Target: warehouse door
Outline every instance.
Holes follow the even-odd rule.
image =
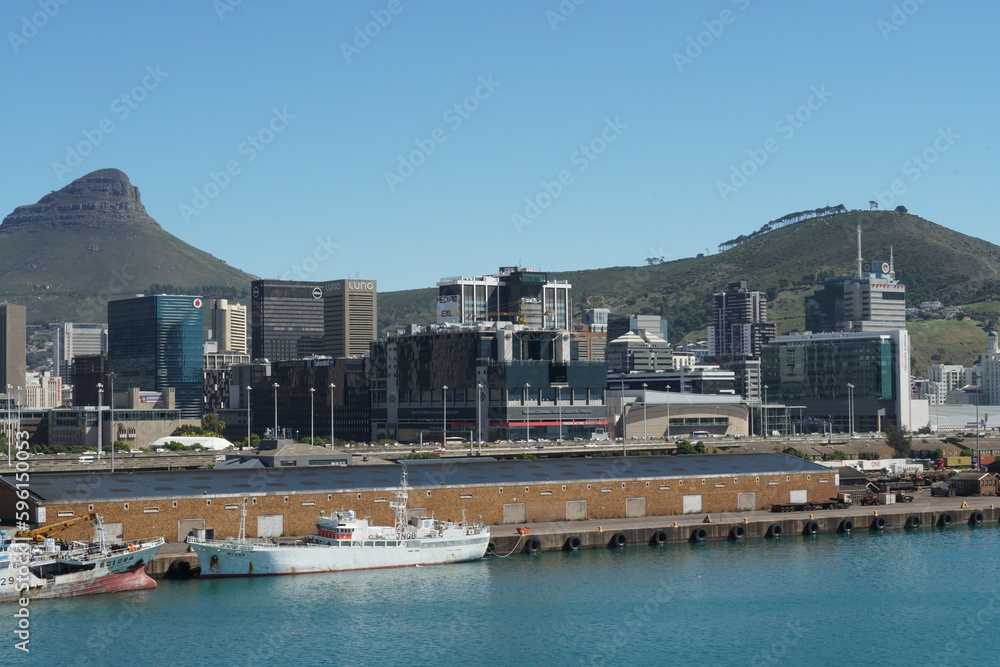
[[[756,492],[742,492],[738,494],[737,511],[752,511],[756,510]]]
[[[646,497],[639,497],[637,498],[627,498],[626,503],[625,514],[627,518],[636,517],[642,517],[646,516]]]
[[[503,505],[504,515],[504,524],[519,523],[526,523],[525,504],[523,503],[509,503]]]
[[[698,513],[702,511],[702,496],[700,495],[687,495],[683,496],[683,514]]]
[[[262,538],[275,537],[280,537],[283,533],[283,515],[261,515],[257,517],[257,536]]]
[[[808,494],[807,490],[790,490],[790,503],[803,503],[808,502]]]
[[[575,520],[587,520],[587,501],[585,500],[566,501],[566,520],[570,521]]]
[[[184,519],[178,520],[178,542],[184,542],[192,530],[199,529],[204,529],[206,526],[206,521],[203,517],[199,519]]]

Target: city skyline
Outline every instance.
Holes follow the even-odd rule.
[[[842,203],[849,208],[905,206],[913,213],[973,236],[998,242],[983,193],[989,189],[996,130],[988,114],[997,93],[972,81],[987,72],[989,28],[1000,9],[980,1],[960,10],[931,3],[853,3],[824,7],[737,1],[708,6],[550,2],[519,6],[491,4],[425,7],[394,1],[341,5],[302,3],[293,8],[226,1],[192,8],[99,5],[84,12],[71,3],[46,9],[36,1],[8,3],[0,13],[7,43],[0,70],[14,89],[33,92],[9,111],[8,160],[19,166],[0,186],[0,207],[6,213],[101,167],[121,168],[141,190],[150,215],[178,237],[258,276],[279,278],[319,253],[325,257],[308,281],[359,274],[376,278],[384,291],[434,286],[442,257],[449,258],[448,275],[476,275],[485,267],[519,263],[544,272],[643,264],[646,257],[691,257],[789,212]],[[627,236],[606,232],[627,223]]]

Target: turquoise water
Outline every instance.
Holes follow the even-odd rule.
[[[157,590],[32,604],[30,656],[13,649],[11,606],[0,607],[3,636],[0,664],[89,665],[253,665],[301,664],[390,665],[566,664],[697,665],[967,665],[993,662],[1000,647],[1000,588],[996,575],[1000,543],[1000,525],[982,527],[835,535],[542,554],[447,566],[295,577],[162,582]]]

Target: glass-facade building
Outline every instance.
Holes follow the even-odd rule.
[[[274,361],[299,359],[304,357],[324,354],[324,289],[321,283],[275,280],[257,280],[252,282],[251,297],[251,346],[253,359]]]
[[[130,388],[137,388],[143,391],[162,391],[171,386],[175,393],[175,406],[186,420],[200,418],[203,413],[203,303],[201,297],[189,296],[153,295],[112,301],[108,302],[108,359],[109,383],[113,380],[115,393],[121,393]],[[110,387],[106,387],[105,396],[110,392]]]
[[[882,333],[835,333],[780,336],[763,348],[761,364],[761,383],[767,386],[768,403],[802,407],[792,411],[791,418],[831,424],[834,431],[850,432],[853,412],[853,431],[876,431],[888,424],[910,427],[909,361],[910,353],[907,331],[902,330]]]

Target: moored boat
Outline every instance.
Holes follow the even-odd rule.
[[[321,512],[312,534],[302,540],[278,543],[267,539],[245,537],[246,506],[244,501],[239,537],[222,540],[214,540],[189,537],[188,542],[198,555],[201,574],[204,578],[317,573],[430,565],[478,560],[484,556],[490,539],[489,526],[463,521],[458,523],[423,517],[406,520],[408,488],[404,469],[401,486],[391,504],[395,517],[394,526],[376,526],[358,517],[354,511],[336,512],[329,516]]]
[[[145,573],[145,566],[165,542],[163,537],[118,542],[105,540],[102,520],[97,516],[83,519],[95,518],[95,538],[88,542],[57,542],[53,537],[41,537],[41,541],[33,541],[35,537],[46,535],[47,527],[31,531],[23,531],[9,538],[6,531],[0,531],[0,602],[11,602],[22,598],[43,599],[156,588],[156,582]]]

